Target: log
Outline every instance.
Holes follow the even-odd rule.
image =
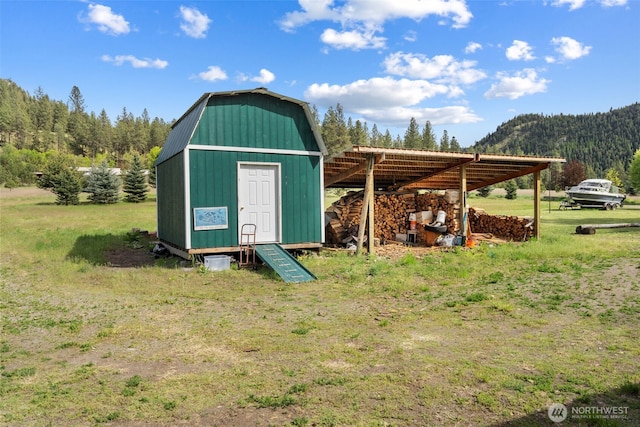
[[[604,229],[623,228],[640,227],[640,223],[618,223],[616,224],[593,224],[581,225],[576,228],[576,234],[595,234],[597,229]]]

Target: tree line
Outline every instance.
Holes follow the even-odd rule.
[[[540,114],[524,114],[511,119],[470,147],[463,149],[454,135],[450,137],[446,129],[438,138],[428,120],[422,126],[412,117],[403,135],[392,135],[388,129],[383,132],[376,125],[346,117],[340,104],[330,107],[321,119],[316,106],[311,107],[314,118],[329,152],[329,156],[337,155],[355,145],[457,152],[480,152],[501,154],[564,157],[569,163],[548,171],[545,186],[557,189],[576,184],[579,177],[609,177],[629,191],[628,171],[631,159],[640,147],[640,103],[626,107],[597,114],[547,116]],[[0,185],[7,187],[32,184],[37,180],[34,172],[43,170],[49,160],[58,155],[67,156],[75,166],[95,166],[104,163],[111,167],[130,168],[135,156],[140,156],[143,165],[153,172],[153,165],[170,131],[172,123],[157,117],[151,119],[146,109],[137,118],[124,107],[113,122],[104,109],[98,114],[89,111],[79,87],[73,86],[66,102],[51,99],[40,87],[32,96],[10,80],[0,78]],[[530,188],[532,179],[526,177],[517,179],[518,188]]]
[[[616,169],[621,176],[627,175],[631,159],[640,147],[640,102],[618,109],[612,109],[605,113],[596,113],[577,115],[558,115],[526,114],[520,115],[500,125],[497,129],[477,142],[472,148],[477,151],[482,152],[520,155],[522,154],[561,157],[584,164],[589,177],[603,178],[609,169]]]
[[[157,117],[151,119],[145,108],[141,116],[135,116],[124,107],[113,123],[103,108],[99,114],[88,111],[83,95],[77,86],[73,86],[66,102],[51,99],[40,87],[31,95],[9,79],[0,79],[0,164],[0,183],[8,187],[35,183],[34,172],[41,171],[54,153],[71,157],[75,166],[94,166],[105,162],[112,167],[129,168],[135,155],[140,155],[147,168],[153,169],[153,164],[170,131],[173,120],[168,122]],[[462,151],[456,137],[449,137],[446,130],[439,139],[435,134],[429,121],[421,128],[413,117],[403,137],[399,135],[392,136],[388,129],[382,133],[374,123],[370,130],[366,122],[345,117],[342,106],[338,104],[334,107],[330,107],[321,120],[315,105],[312,109],[317,123],[330,155],[335,155],[357,145],[452,151]]]

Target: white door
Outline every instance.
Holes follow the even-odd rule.
[[[279,183],[279,165],[271,164],[239,164],[238,177],[238,184],[239,234],[243,224],[253,224],[257,225],[256,236],[256,242],[260,243],[273,242],[279,242],[279,196],[280,192]]]

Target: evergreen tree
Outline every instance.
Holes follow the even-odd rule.
[[[79,193],[81,192],[83,180],[82,176],[76,169],[72,161],[66,157],[58,154],[50,158],[43,169],[43,174],[41,178],[37,183],[38,187],[52,191],[57,196],[56,200],[56,204],[63,205],[75,205],[79,204]]]
[[[124,176],[124,181],[123,190],[126,194],[125,201],[134,203],[138,203],[146,200],[148,191],[147,180],[144,171],[141,159],[138,155],[135,155],[132,162],[131,167]]]
[[[419,127],[416,120],[412,117],[410,120],[409,126],[405,132],[403,144],[404,148],[411,149],[417,149],[422,148],[422,138]]]
[[[505,187],[506,193],[505,198],[509,200],[515,200],[517,197],[517,193],[518,187],[515,181],[516,180],[510,180],[506,182]]]
[[[494,188],[492,185],[488,185],[490,186],[483,187],[477,190],[478,195],[481,197],[486,198],[490,195]]]
[[[351,117],[348,120],[347,126],[350,140],[352,145],[356,146],[365,146],[369,145],[369,139],[368,128],[365,121],[364,125],[360,120],[356,120],[355,124],[353,123]]]
[[[388,148],[392,147],[393,143],[393,139],[391,135],[389,130],[387,129],[382,139],[381,147]]]
[[[436,137],[431,124],[430,121],[427,121],[423,129],[422,134],[422,144],[421,144],[424,149],[433,151],[437,150],[437,146]]]
[[[448,131],[444,129],[440,142],[440,151],[449,151],[451,150],[449,137],[448,135]]]
[[[322,137],[328,151],[330,157],[343,152],[351,147],[351,145],[346,122],[345,122],[343,110],[341,105],[337,104],[336,108],[330,107],[329,108],[324,117],[321,130]]]
[[[106,162],[102,162],[99,167],[92,167],[90,175],[88,176],[86,185],[85,192],[89,193],[89,199],[95,204],[113,204],[118,202],[119,198],[120,182],[120,178],[110,171]]]
[[[450,144],[450,150],[454,152],[461,152],[462,150],[462,149],[456,137],[454,135],[451,139]]]
[[[379,131],[377,125],[374,123],[372,127],[370,139],[370,143],[369,145],[373,146],[378,147],[382,146],[382,142],[383,136]]]

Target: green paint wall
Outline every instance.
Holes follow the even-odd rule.
[[[156,177],[158,221],[158,228],[159,238],[172,243],[182,248],[186,248],[185,223],[185,219],[184,168],[184,152],[182,152],[164,162],[157,169],[157,173]]]
[[[238,162],[279,163],[281,167],[281,202],[280,209],[282,228],[282,244],[321,242],[322,228],[320,173],[320,159],[316,156],[292,155],[213,151],[190,150],[191,208],[227,206],[229,227],[225,229],[213,230],[191,231],[192,248],[225,247],[238,245],[238,215],[237,178]]]

